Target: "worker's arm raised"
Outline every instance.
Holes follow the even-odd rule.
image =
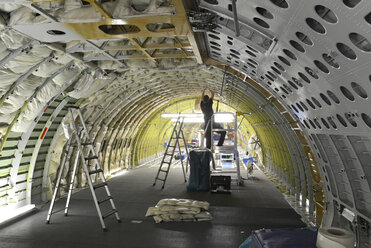
[[[203,101],[206,89],[207,88],[203,89],[203,91],[201,97],[201,101]]]

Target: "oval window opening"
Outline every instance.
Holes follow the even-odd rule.
[[[256,9],[258,13],[266,18],[271,19],[273,19],[273,15],[266,9],[261,7],[257,7]]]
[[[348,100],[353,101],[355,100],[355,97],[354,96],[346,87],[342,86],[341,85],[340,89],[343,94]]]
[[[350,8],[354,8],[355,6],[361,2],[361,0],[343,0],[343,3]]]
[[[363,98],[367,98],[368,96],[366,91],[363,87],[358,84],[354,82],[353,83],[352,81],[351,86],[356,93],[361,97]]]
[[[213,5],[218,5],[219,4],[217,0],[205,0],[205,2],[206,2]]]
[[[47,30],[49,31],[45,31],[50,35],[58,36],[56,35],[62,35],[67,34],[65,32],[58,30]]]
[[[289,50],[285,49],[283,49],[283,52],[290,58],[294,60],[297,60],[296,56]]]
[[[284,0],[271,0],[272,3],[279,7],[284,8],[288,8],[288,3]]]
[[[348,35],[352,43],[361,50],[367,52],[371,52],[371,43],[363,36],[357,33],[352,33]]]
[[[323,25],[316,20],[312,18],[308,18],[307,17],[306,22],[310,28],[311,28],[315,31],[320,34],[325,34],[326,32],[326,31]]]
[[[362,113],[361,116],[364,122],[367,126],[371,128],[371,117],[364,113]]]
[[[329,71],[327,67],[321,62],[317,60],[315,60],[314,63],[317,67],[319,69],[323,72],[327,74],[329,73]]]
[[[321,118],[321,120],[324,126],[326,126],[327,129],[330,129],[330,126],[329,125],[324,118]]]
[[[154,32],[160,32],[169,31],[176,28],[175,27],[173,24],[169,23],[150,23],[146,25],[146,27],[149,31]]]
[[[333,105],[332,104],[328,98],[322,93],[320,93],[320,97],[321,97],[323,101],[329,105]]]
[[[289,66],[291,66],[291,63],[285,58],[281,56],[278,56],[279,59],[285,64]]]
[[[137,26],[133,25],[103,25],[99,26],[100,31],[101,30],[105,33],[111,35],[118,35],[135,33],[140,32],[140,30]]]
[[[342,43],[337,43],[336,46],[341,53],[346,57],[351,60],[355,60],[357,57],[354,51],[348,46]]]
[[[309,37],[303,33],[299,32],[296,32],[296,34],[297,38],[303,42],[305,44],[311,46],[313,45],[313,43]]]
[[[339,65],[334,59],[331,55],[327,54],[322,54],[323,59],[330,65],[335,68],[338,69],[340,66]]]
[[[330,9],[324,6],[320,5],[316,5],[315,8],[316,13],[323,19],[330,23],[336,23],[338,21],[336,16],[334,12]]]

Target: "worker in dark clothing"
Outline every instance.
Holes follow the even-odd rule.
[[[211,94],[211,97],[205,94],[206,89],[204,89],[202,94],[201,99],[200,107],[203,113],[204,117],[204,126],[206,142],[206,147],[210,149],[212,144],[211,123],[212,115],[214,114],[212,106],[213,105],[214,91],[210,90],[209,90]],[[223,145],[226,133],[225,131],[220,131],[222,132],[217,132],[220,134],[220,138],[218,142],[217,146],[221,146]],[[223,127],[218,123],[213,123],[213,129],[220,129]]]

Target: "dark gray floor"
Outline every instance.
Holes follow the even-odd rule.
[[[153,180],[157,169],[151,168],[142,168],[127,172],[127,174],[113,178],[109,182],[109,186],[113,195],[123,223],[117,223],[113,215],[105,221],[109,232],[102,232],[90,192],[86,190],[74,194],[70,206],[70,215],[65,217],[62,212],[52,216],[51,225],[44,224],[49,205],[42,206],[39,211],[24,219],[0,229],[0,248],[15,247],[19,248],[34,247],[42,248],[77,247],[87,248],[98,247],[163,248],[167,247],[186,248],[212,248],[238,247],[254,229],[264,228],[299,227],[304,226],[299,217],[286,202],[277,188],[259,171],[254,171],[256,180],[246,180],[244,186],[239,187],[233,184],[232,194],[214,194],[207,192],[187,192],[182,179],[181,169],[171,169],[164,191],[160,189],[160,185],[152,187]],[[209,201],[211,205],[210,210],[214,220],[207,222],[183,222],[155,224],[152,218],[143,217],[148,207],[154,206],[161,198],[184,198]],[[56,205],[61,209],[65,200],[59,200]],[[134,223],[138,219],[143,223]]]

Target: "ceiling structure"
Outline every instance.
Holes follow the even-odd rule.
[[[217,0],[182,1],[178,0],[123,0],[117,1],[41,0],[27,1],[0,1],[0,67],[0,121],[1,145],[0,168],[0,212],[45,202],[50,195],[66,141],[64,129],[68,128],[65,105],[74,104],[81,107],[107,176],[123,168],[130,168],[152,159],[162,152],[166,129],[170,124],[158,116],[168,108],[188,112],[195,111],[193,104],[204,88],[210,88],[219,93],[217,98],[226,106],[244,114],[241,134],[256,135],[261,143],[262,157],[260,162],[286,195],[296,201],[307,214],[308,219],[318,224],[323,220],[323,225],[343,227],[356,233],[359,247],[371,247],[369,228],[371,217],[370,163],[371,159],[371,113],[368,105],[371,92],[370,56],[371,48],[371,2],[365,0],[319,1],[267,0],[263,1]],[[87,183],[81,175],[75,183],[82,187]],[[70,173],[67,169],[63,175],[66,179]]]

